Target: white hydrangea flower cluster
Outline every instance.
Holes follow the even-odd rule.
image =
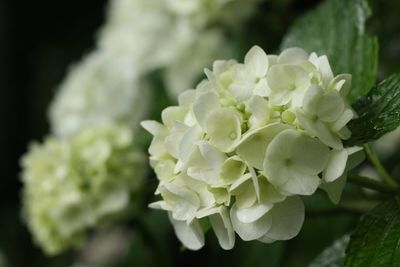
[[[69,136],[78,132],[83,128],[99,125],[99,124],[117,122],[129,126],[133,130],[137,129],[139,123],[143,118],[147,108],[150,92],[148,87],[138,76],[137,69],[131,61],[123,57],[118,56],[99,50],[91,53],[79,64],[71,69],[66,78],[59,88],[56,96],[50,107],[49,115],[53,133],[59,137]]]
[[[103,222],[108,222],[115,215],[123,211],[128,206],[131,193],[136,191],[141,185],[143,176],[140,166],[145,163],[145,159],[141,153],[137,153],[133,150],[131,129],[124,127],[110,124],[101,126],[87,128],[71,138],[57,139],[50,137],[42,144],[33,144],[30,150],[22,159],[22,180],[24,184],[23,195],[24,213],[25,219],[36,241],[44,250],[48,254],[54,255],[70,247],[77,246],[84,240],[86,231]]]
[[[268,243],[277,240],[287,240],[297,235],[302,226],[304,218],[304,207],[300,196],[311,195],[320,187],[325,190],[334,202],[338,202],[345,183],[347,170],[359,163],[363,154],[360,147],[343,148],[342,140],[351,137],[346,124],[356,115],[344,99],[351,86],[351,76],[347,74],[333,75],[327,57],[310,54],[299,48],[286,49],[279,55],[268,55],[259,47],[255,46],[246,55],[243,64],[233,61],[214,61],[213,70],[205,70],[207,78],[200,83],[195,90],[188,90],[179,95],[179,105],[166,108],[162,113],[162,123],[151,121],[142,121],[142,126],[154,136],[149,148],[150,160],[159,180],[159,185],[156,194],[160,194],[163,200],[152,203],[151,207],[167,210],[177,236],[186,247],[193,250],[200,249],[204,244],[204,234],[199,222],[207,218],[223,249],[232,249],[235,241],[235,232],[244,240],[257,240]]]
[[[165,68],[165,80],[169,91],[174,96],[191,86],[198,77],[205,65],[211,64],[214,59],[223,56],[229,44],[224,33],[225,26],[234,22],[237,26],[254,10],[259,0],[170,0],[166,1],[152,0],[113,0],[109,9],[107,23],[100,31],[99,42],[100,48],[117,55],[123,55],[132,59],[144,74],[155,69]],[[199,62],[188,67],[187,62]],[[186,73],[182,76],[182,70]]]

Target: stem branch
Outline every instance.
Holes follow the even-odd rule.
[[[397,184],[396,184],[392,186],[374,180],[370,178],[365,177],[361,176],[351,175],[349,176],[348,177],[348,181],[354,184],[360,185],[360,186],[387,194],[395,194],[398,192],[398,188]]]
[[[386,170],[382,164],[381,163],[375,152],[369,143],[364,145],[365,150],[368,157],[370,161],[374,166],[376,170],[386,183],[390,186],[394,188],[397,188],[398,184],[397,183]]]

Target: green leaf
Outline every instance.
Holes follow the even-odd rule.
[[[400,266],[400,211],[399,204],[397,199],[393,199],[379,205],[361,219],[352,235],[346,252],[345,267],[383,267]]]
[[[359,117],[351,121],[348,126],[352,133],[352,135],[350,139],[346,141],[346,145],[351,146],[361,144],[375,140],[387,133],[396,129],[400,124],[400,74],[396,74],[391,76],[376,86],[365,96],[360,98],[353,104],[353,108],[357,113]]]
[[[345,251],[347,246],[349,242],[349,235],[346,235],[341,238],[337,240],[329,247],[324,250],[309,266],[310,267],[342,267],[344,262],[345,256]]]
[[[364,95],[371,89],[375,82],[377,63],[378,45],[376,37],[369,36],[365,32],[365,23],[371,12],[366,0],[329,0],[324,2],[308,13],[296,21],[284,39],[281,48],[296,47],[300,47],[310,52],[315,52],[320,55],[327,55],[333,70],[335,74],[348,73],[352,74],[352,88],[348,96],[348,100],[352,103],[360,96]]]

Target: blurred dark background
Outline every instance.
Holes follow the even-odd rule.
[[[77,61],[95,46],[96,32],[104,21],[104,17],[107,1],[103,0],[80,1],[76,0],[44,1],[0,0],[0,250],[6,255],[10,267],[41,266],[52,266],[67,267],[72,261],[73,256],[69,253],[48,259],[32,244],[31,238],[21,220],[20,203],[19,158],[26,151],[28,143],[33,140],[41,140],[49,130],[46,113],[47,106],[70,64]],[[300,235],[292,241],[268,246],[254,242],[246,243],[240,242],[232,252],[223,252],[210,246],[199,252],[179,252],[179,245],[172,235],[168,239],[172,242],[171,249],[176,265],[202,266],[206,265],[233,266],[303,266],[308,262],[326,246],[353,226],[357,218],[352,215],[342,214],[334,214],[328,219],[311,215]],[[240,35],[239,46],[244,50],[254,44],[259,44],[271,51],[276,50],[286,29],[295,18],[320,1],[282,1],[276,0],[267,2],[260,7],[256,16],[247,23],[246,30]],[[378,34],[380,42],[380,62],[379,75],[380,79],[393,72],[400,71],[400,22],[398,15],[400,8],[400,0],[386,1],[371,1],[375,16],[369,22],[371,31]],[[317,235],[321,232],[325,232],[323,238]],[[212,239],[211,235],[207,235],[207,239]]]
[[[21,155],[26,151],[28,143],[32,140],[41,140],[48,130],[46,109],[57,85],[62,79],[69,64],[79,59],[86,51],[90,51],[94,45],[96,31],[104,20],[105,0],[81,1],[77,0],[59,1],[46,1],[0,0],[0,7],[0,152],[0,250],[4,251],[11,266],[44,266],[41,252],[32,246],[30,235],[22,224],[19,203],[20,195],[19,166],[18,162]]]

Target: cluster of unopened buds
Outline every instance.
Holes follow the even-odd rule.
[[[149,149],[151,164],[160,182],[156,192],[162,199],[149,205],[152,207],[167,210],[177,236],[186,247],[193,250],[200,249],[204,244],[204,230],[201,221],[208,220],[223,249],[231,249],[235,242],[235,232],[244,240],[257,240],[268,243],[278,240],[288,240],[297,235],[302,227],[305,211],[301,196],[312,195],[319,188],[325,190],[333,202],[338,202],[345,184],[347,171],[359,162],[362,152],[360,147],[344,147],[342,141],[350,137],[351,133],[346,126],[356,115],[344,98],[351,87],[351,77],[348,73],[334,76],[326,56],[310,55],[300,48],[288,48],[279,55],[268,55],[259,47],[255,46],[246,55],[243,64],[232,60],[214,62],[212,70],[204,70],[207,78],[198,84],[196,90],[186,90],[179,97],[179,105],[168,107],[162,111],[162,123],[151,121],[142,121],[142,126],[154,136]]]

